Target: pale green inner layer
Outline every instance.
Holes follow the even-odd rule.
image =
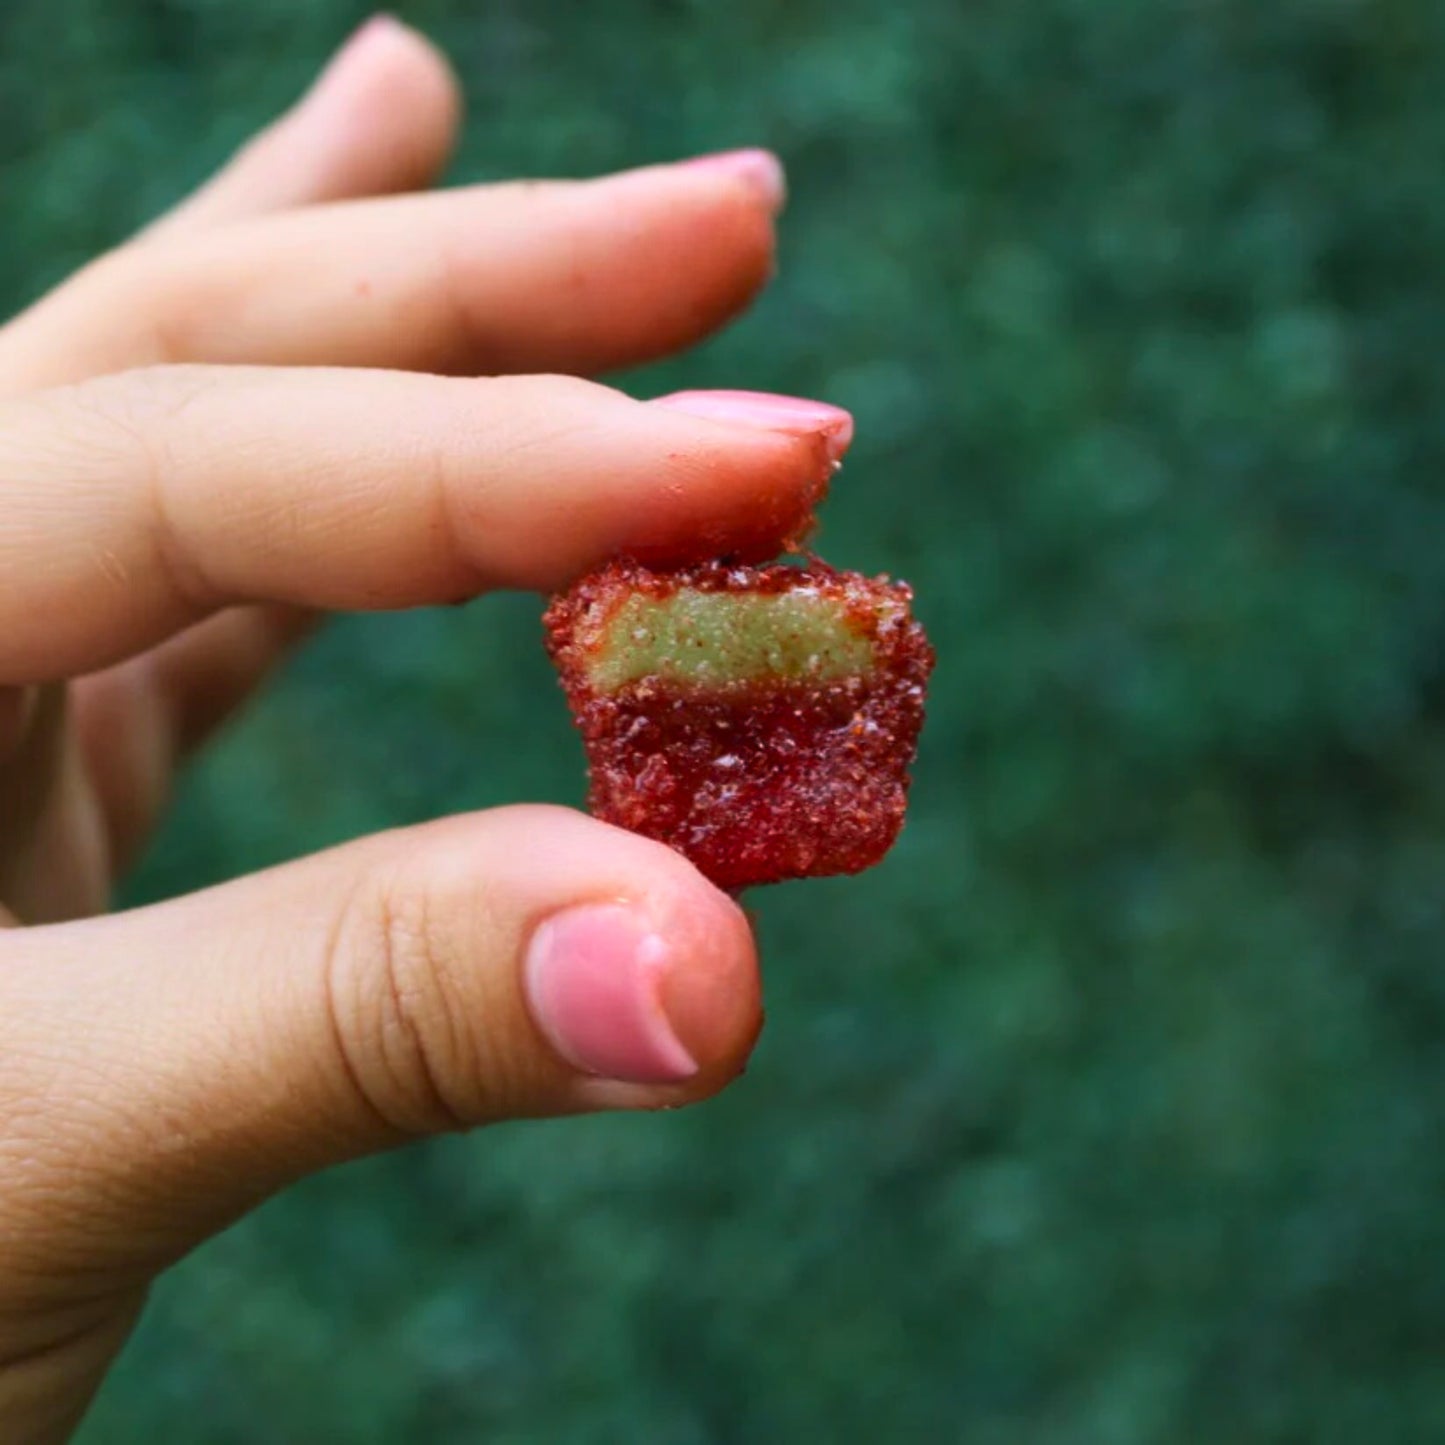
[[[591,682],[598,691],[610,692],[649,676],[679,685],[712,686],[770,678],[792,681],[831,681],[869,673],[875,662],[873,643],[849,624],[836,601],[808,588],[770,595],[708,592],[685,589],[661,600],[636,594],[623,603],[607,624],[604,643],[591,667]]]

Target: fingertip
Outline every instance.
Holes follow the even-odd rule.
[[[522,986],[532,1020],[556,1057],[585,1077],[621,1084],[710,1088],[739,1072],[760,1027],[760,996],[756,953],[750,928],[738,908],[679,859],[657,847],[634,850],[643,868],[653,853],[651,885],[635,896],[581,900],[548,914],[530,933],[522,959]]]
[[[226,167],[142,234],[149,236],[193,233],[291,208],[417,189],[428,185],[446,164],[458,133],[462,109],[461,89],[453,69],[439,49],[414,29],[390,15],[378,15],[361,25],[334,54],[296,104],[244,144]]]
[[[692,157],[677,163],[675,168],[697,174],[727,178],[745,187],[770,215],[776,216],[784,209],[787,199],[786,173],[783,164],[776,154],[763,148],[750,147]]]
[[[593,372],[640,363],[680,350],[728,323],[747,309],[775,275],[780,179],[761,161],[766,152],[742,152],[740,165],[725,157],[707,157],[616,172],[585,183],[573,196],[589,208],[606,196],[607,225],[620,246],[611,265],[579,273],[577,303],[582,315],[607,316],[607,348],[597,347],[597,359],[586,358],[582,369]]]
[[[664,1008],[677,1037],[697,1064],[698,1078],[724,1080],[740,1072],[759,1034],[762,1022],[761,989],[757,952],[753,933],[740,907],[707,884],[689,896],[683,909],[671,922],[673,960],[662,981],[660,992]]]
[[[644,165],[598,177],[596,183],[649,185],[660,182],[672,187],[696,185],[715,192],[732,193],[744,199],[749,206],[773,218],[781,213],[787,203],[787,180],[783,163],[774,152],[760,147],[748,147],[719,152],[711,152],[671,161]]]
[[[328,92],[366,75],[388,73],[420,80],[434,89],[457,88],[455,73],[443,52],[418,30],[389,13],[383,12],[374,15],[360,25],[336,51],[315,82],[309,99],[319,100]]]
[[[741,425],[635,399],[608,387],[570,377],[530,376],[453,382],[459,435],[475,434],[480,396],[513,435],[505,443],[512,454],[527,457],[520,442],[533,429],[556,433],[561,416],[573,419],[547,470],[527,468],[526,507],[502,514],[496,489],[462,491],[451,514],[464,535],[482,540],[488,560],[479,568],[490,585],[554,592],[610,558],[624,555],[648,566],[668,569],[726,556],[749,562],[768,560],[806,536],[835,471],[827,427],[815,430]],[[444,434],[445,426],[430,425],[430,435]]]
[[[461,121],[463,103],[460,82],[446,55],[423,34],[391,14],[375,15],[355,31],[324,69],[297,112],[298,118],[326,127],[357,142],[364,137],[377,148],[369,163],[386,177],[380,182],[361,175],[368,157],[357,155],[358,176],[347,176],[336,188],[338,195],[363,194],[377,186],[399,189],[428,182],[449,156]]]
[[[663,1101],[708,1095],[742,1070],[762,1026],[761,991],[756,945],[750,922],[738,904],[703,877],[689,861],[667,846],[568,809],[531,805],[498,814],[517,841],[518,858],[539,850],[567,872],[584,863],[590,876],[562,906],[545,912],[529,930],[522,953],[521,980],[529,1014],[555,1055],[576,1071],[575,1084],[590,1103],[601,1103],[600,1086],[645,1090],[616,1096],[617,1107],[648,1107],[647,1089],[662,1090]]]
[[[817,509],[825,499],[837,467],[831,455],[829,437],[817,432],[796,433],[755,428],[732,428],[718,421],[702,423],[730,436],[714,451],[703,451],[688,469],[687,510],[657,506],[646,516],[647,532],[638,534],[635,545],[625,549],[647,566],[671,568],[727,556],[746,563],[763,562],[795,547],[815,529]]]
[[[459,75],[446,53],[419,30],[390,15],[382,15],[378,20],[391,48],[390,67],[397,78],[404,76],[414,98],[424,95],[430,107],[434,133],[444,135],[449,148],[460,125],[464,109],[464,91]]]

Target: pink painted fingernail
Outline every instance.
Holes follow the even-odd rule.
[[[779,158],[770,151],[760,148],[745,148],[704,155],[679,163],[690,168],[724,171],[746,180],[755,190],[773,214],[779,213],[785,205],[787,194],[785,170]]]
[[[813,400],[768,393],[727,390],[695,390],[675,393],[654,399],[654,404],[713,419],[802,435],[821,434],[826,442],[830,459],[837,462],[846,453],[853,439],[854,425],[852,415],[844,409]]]
[[[662,984],[674,960],[671,948],[634,909],[622,904],[588,904],[567,909],[542,922],[530,941],[524,966],[526,995],[535,1022],[557,1053],[579,1069],[602,1078],[633,1083],[666,1083],[684,1080],[698,1072],[698,1064],[679,1037],[665,1009]]]

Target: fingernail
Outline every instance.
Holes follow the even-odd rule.
[[[751,184],[773,214],[779,213],[785,205],[787,194],[785,170],[779,158],[770,151],[760,148],[747,148],[709,154],[679,163],[693,169],[708,169],[731,173]]]
[[[544,921],[530,940],[525,963],[525,989],[534,1021],[558,1054],[576,1067],[592,1075],[621,1082],[666,1083],[684,1080],[698,1072],[698,1063],[679,1038],[665,1008],[663,984],[674,960],[671,948],[634,909],[618,904],[589,904],[568,909]]]
[[[695,390],[675,393],[654,399],[654,404],[717,420],[803,435],[818,434],[824,437],[831,461],[839,461],[851,444],[854,432],[853,416],[845,409],[812,400],[768,393],[727,390]]]

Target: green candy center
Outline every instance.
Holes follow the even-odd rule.
[[[873,642],[851,625],[835,600],[811,588],[772,594],[709,592],[684,589],[663,600],[635,594],[622,604],[607,624],[603,645],[590,670],[596,690],[609,693],[647,677],[682,686],[707,688],[763,680],[826,682],[868,674],[876,663]]]

